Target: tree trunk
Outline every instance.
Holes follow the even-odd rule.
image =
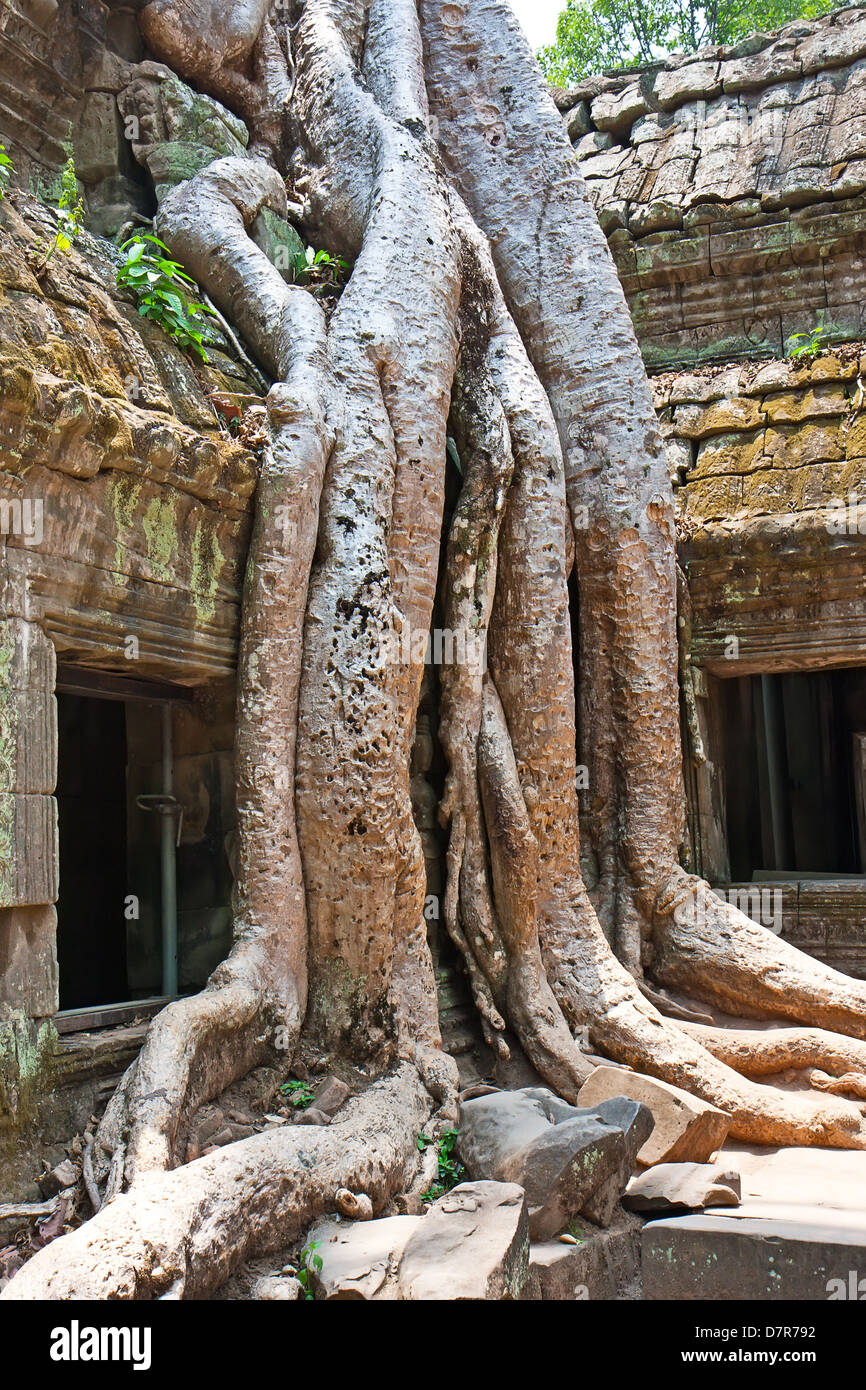
[[[441,740],[449,768],[441,815],[449,830],[445,923],[463,957],[487,1041],[502,1053],[507,1025],[548,1084],[571,1101],[592,1067],[573,1036],[587,1034],[594,1050],[687,1088],[731,1112],[735,1136],[757,1142],[866,1146],[861,1110],[840,1095],[784,1092],[751,1080],[794,1065],[822,1067],[856,1095],[866,1053],[837,1033],[866,1038],[866,986],[816,964],[718,900],[678,864],[683,825],[673,509],[661,440],[625,300],[559,116],[505,0],[392,0],[309,0],[289,21],[261,0],[154,0],[140,14],[150,48],[182,77],[230,104],[253,128],[254,158],[219,160],[165,199],[158,231],[222,309],[274,380],[268,399],[271,442],[262,467],[244,599],[236,728],[240,858],[233,950],[200,995],[164,1010],[100,1126],[101,1169],[127,1190],[81,1230],[37,1254],[3,1297],[191,1297],[214,1288],[251,1254],[294,1238],[344,1184],[365,1185],[377,1210],[410,1175],[419,1126],[453,1121],[457,1068],[442,1050],[424,918],[424,861],[409,802],[409,758],[443,546],[441,605],[459,659],[442,667]],[[383,1076],[325,1136],[261,1135],[179,1169],[178,1134],[197,1106],[280,1046],[288,1057],[304,1035]],[[288,287],[245,232],[261,207],[285,210],[284,173],[305,200],[306,231],[354,264],[329,320],[304,288]],[[742,1015],[759,1010],[835,1032],[732,1035],[662,1016],[644,994],[644,973]],[[448,420],[462,462],[462,492],[443,538]],[[590,782],[585,818],[591,879],[583,881],[576,776],[576,725]],[[573,653],[567,579],[576,570],[580,647]]]

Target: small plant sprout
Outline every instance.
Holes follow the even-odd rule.
[[[15,172],[13,162],[4,145],[0,143],[0,200],[3,199],[8,191],[12,174]]]
[[[148,234],[136,234],[120,246],[126,258],[117,272],[117,285],[132,292],[139,314],[158,324],[179,346],[193,352],[205,363],[209,360],[204,344],[215,340],[214,326],[215,318],[210,308],[198,300],[199,288],[178,263],[170,258],[169,248],[155,236]]]
[[[809,333],[803,332],[794,334],[789,337],[786,344],[789,356],[795,361],[809,363],[826,349],[833,338],[839,338],[839,330],[832,325],[825,324],[823,312],[820,312],[817,325]]]
[[[57,230],[35,271],[37,275],[43,274],[55,252],[68,252],[84,227],[85,207],[78,188],[74,160],[71,155],[67,160],[61,175],[61,189],[57,211]]]
[[[441,1135],[437,1144],[437,1177],[428,1190],[421,1194],[421,1200],[428,1203],[436,1200],[450,1190],[464,1179],[466,1171],[464,1166],[453,1154],[459,1132],[455,1129],[447,1129]],[[417,1142],[418,1149],[423,1152],[433,1141],[419,1135]]]
[[[314,1098],[313,1091],[306,1082],[298,1080],[289,1080],[281,1085],[279,1089],[295,1109],[306,1109],[311,1105]]]
[[[295,281],[310,288],[313,293],[332,291],[341,287],[345,274],[349,269],[349,262],[342,258],[334,256],[324,249],[316,250],[312,247],[307,247],[305,251],[297,254],[294,259],[293,270]]]
[[[314,1297],[312,1289],[312,1272],[319,1273],[323,1264],[322,1257],[315,1253],[321,1242],[312,1242],[304,1247],[299,1257],[298,1263],[297,1278],[304,1292],[305,1300],[312,1301]]]

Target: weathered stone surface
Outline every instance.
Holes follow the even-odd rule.
[[[761,466],[762,460],[766,462],[764,453],[765,433],[763,427],[752,431],[731,431],[719,434],[700,441],[697,448],[696,463],[689,480],[715,476],[743,474]]]
[[[646,1224],[641,1235],[644,1298],[652,1300],[809,1300],[848,1297],[849,1271],[862,1271],[866,1262],[866,1243],[862,1233],[835,1226],[718,1215],[671,1217]]]
[[[594,1106],[595,1113],[606,1123],[612,1123],[621,1129],[624,1140],[619,1157],[619,1170],[611,1173],[607,1181],[599,1184],[581,1206],[581,1213],[597,1225],[607,1227],[619,1218],[621,1197],[637,1165],[639,1152],[652,1133],[654,1120],[651,1110],[643,1102],[619,1094]]]
[[[21,1009],[31,1018],[45,1018],[53,1016],[59,1005],[59,986],[56,942],[57,930],[57,916],[53,903],[40,905],[7,907],[0,911],[0,1017]],[[38,892],[41,881],[35,876],[28,876],[27,882]],[[50,890],[51,882],[45,882],[43,886]]]
[[[663,1162],[685,1161],[706,1162],[723,1143],[730,1127],[730,1117],[715,1107],[663,1081],[619,1068],[598,1067],[581,1089],[578,1099],[589,1107],[615,1096],[627,1096],[646,1105],[652,1113],[655,1127],[637,1155],[638,1161],[645,1166]]]
[[[680,203],[672,199],[659,198],[638,207],[628,220],[628,228],[634,237],[646,236],[652,233],[681,228],[683,218]]]
[[[302,1298],[303,1290],[297,1278],[287,1275],[264,1275],[253,1281],[250,1291],[250,1298],[255,1301],[296,1301]]]
[[[76,174],[86,184],[97,183],[119,171],[119,156],[121,133],[116,98],[109,92],[89,92],[85,100],[81,116],[78,122],[74,141]]]
[[[782,353],[791,333],[812,330],[821,312],[842,337],[863,334],[863,310],[853,258],[866,228],[866,161],[861,117],[866,83],[859,24],[842,13],[749,38],[748,44],[668,60],[636,74],[598,77],[559,99],[592,198],[608,235],[613,229],[604,211],[614,203],[626,209],[615,225],[628,227],[639,251],[636,275],[623,248],[615,256],[647,364],[656,369]],[[613,133],[619,147],[602,152],[596,137]],[[581,114],[569,125],[578,102],[589,103],[589,125]],[[692,231],[703,231],[703,245],[693,244]]]
[[[327,1301],[371,1300],[382,1293],[397,1298],[396,1289],[385,1290],[388,1274],[394,1275],[407,1241],[425,1218],[414,1216],[395,1216],[364,1223],[355,1223],[330,1220],[316,1225],[310,1232],[306,1248],[315,1247],[313,1254],[321,1260],[321,1266],[308,1256],[308,1264],[317,1296]]]
[[[577,140],[574,147],[576,157],[582,161],[611,148],[613,144],[613,136],[606,132],[591,131]]]
[[[612,1300],[639,1297],[640,1265],[640,1236],[642,1224],[638,1218],[621,1211],[614,1224],[603,1230],[578,1219],[570,1224],[577,1243],[572,1245],[554,1241],[531,1243],[529,1276],[522,1296],[523,1300],[580,1301]]]
[[[321,1126],[330,1124],[331,1120],[330,1114],[314,1106],[311,1106],[306,1109],[298,1113],[295,1117],[295,1124],[315,1126]]]
[[[6,345],[0,364],[0,422],[4,443],[0,485],[0,523],[8,527],[3,551],[6,613],[35,622],[63,653],[73,651],[75,659],[130,674],[129,638],[137,640],[136,676],[199,681],[230,672],[234,666],[240,579],[249,526],[248,510],[256,479],[256,457],[221,429],[190,362],[156,325],[147,324],[114,290],[116,265],[96,242],[84,236],[40,285],[32,276],[25,256],[43,239],[50,222],[32,198],[20,195],[0,205],[4,236],[0,270],[0,337]],[[235,377],[205,366],[198,370],[207,390],[250,389],[240,368]],[[38,723],[45,741],[51,731],[47,714]]]
[[[529,1228],[523,1191],[515,1184],[482,1181],[460,1184],[436,1202],[411,1233],[399,1264],[398,1285],[400,1298],[412,1300],[519,1300],[528,1274]]]
[[[722,87],[719,72],[719,64],[715,62],[687,61],[669,71],[659,73],[653,84],[653,96],[662,110],[672,110],[689,101],[696,99],[709,100],[718,95]]]
[[[58,895],[58,863],[57,807],[54,798],[49,796],[0,792],[0,908],[24,907],[55,902]]]
[[[593,101],[591,107],[592,120],[600,131],[627,132],[635,121],[650,109],[646,99],[637,82],[633,82],[618,92],[607,92],[602,94]]]
[[[676,432],[686,438],[700,440],[715,434],[739,430],[751,430],[764,423],[765,419],[760,402],[748,397],[735,397],[714,402],[703,408],[696,405],[683,405],[676,408],[674,419]]]
[[[37,625],[13,618],[0,622],[0,792],[26,794],[51,793],[55,788],[57,767],[57,720],[55,699],[53,694],[56,666],[53,646]],[[0,522],[3,510],[0,501]]]
[[[482,1181],[460,1184],[432,1205],[424,1216],[395,1216],[367,1222],[327,1221],[319,1223],[309,1234],[307,1248],[316,1247],[307,1259],[317,1296],[327,1300],[507,1300],[521,1297],[528,1272],[529,1230],[523,1190],[513,1184]]]
[[[566,122],[566,127],[570,140],[574,143],[591,129],[591,123],[588,104],[584,101],[579,101],[569,110]]]
[[[334,1115],[351,1093],[348,1085],[336,1076],[329,1076],[315,1089],[313,1106],[320,1112],[330,1115]]]
[[[714,1206],[738,1206],[742,1187],[739,1173],[722,1165],[709,1165],[697,1163],[660,1163],[632,1178],[622,1200],[627,1209],[637,1212],[664,1212],[680,1210],[699,1210]]]
[[[145,62],[135,67],[132,82],[118,94],[117,102],[122,116],[137,123],[138,137],[131,140],[134,156],[149,170],[158,198],[178,183],[191,177],[215,159],[226,155],[243,156],[249,137],[244,123],[215,99],[194,91],[159,63]]]
[[[292,283],[295,275],[294,269],[296,258],[305,251],[304,242],[291,224],[270,209],[264,208],[257,216],[250,228],[250,236],[268,257],[288,283]]]
[[[645,1108],[621,1097],[585,1111],[568,1105],[542,1087],[484,1095],[465,1101],[460,1111],[458,1150],[470,1176],[517,1183],[525,1189],[533,1239],[546,1239],[564,1230],[570,1218],[581,1211],[602,1225],[611,1220],[635,1164],[637,1150],[650,1132],[651,1118]]]
[[[79,1177],[79,1170],[70,1158],[66,1158],[47,1172],[40,1178],[38,1183],[42,1196],[46,1199],[75,1184]]]

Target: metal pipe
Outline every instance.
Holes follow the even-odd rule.
[[[162,908],[162,995],[176,996],[178,992],[176,867],[176,827],[174,814],[164,813],[160,816]],[[171,702],[165,700],[162,704],[162,794],[167,799],[174,801],[173,778],[173,710]]]

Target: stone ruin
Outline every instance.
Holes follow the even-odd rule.
[[[233,689],[241,584],[256,476],[262,381],[231,334],[197,367],[116,290],[117,241],[151,218],[161,194],[220,155],[245,153],[244,123],[148,59],[130,6],[87,0],[14,0],[0,9],[0,139],[15,158],[17,193],[0,205],[0,1172],[5,1195],[32,1201],[35,1177],[19,1143],[25,1133],[51,1157],[110,1093],[165,995],[198,988],[228,949],[231,893]],[[654,391],[677,500],[683,586],[681,654],[691,865],[758,920],[824,961],[862,978],[866,970],[866,349],[866,8],[855,7],[722,48],[553,91],[622,280]],[[437,927],[443,853],[436,824],[435,707],[425,689],[412,768],[415,810],[427,858],[431,941],[437,956],[444,1037],[470,1085],[491,1068],[469,1017],[465,987]],[[591,1283],[600,1245],[560,1272],[564,1249],[528,1256],[535,1217],[530,1199],[506,1202],[499,1216],[512,1292]],[[465,1209],[454,1195],[444,1215],[387,1218],[411,1223],[350,1279],[345,1249],[320,1277],[328,1297],[361,1276],[383,1298],[412,1278],[411,1242],[437,1239],[434,1224]],[[60,172],[71,150],[86,202],[89,230],[41,279],[33,259],[52,232]],[[622,1248],[606,1296],[620,1295],[633,1276],[638,1218],[620,1216]],[[512,1155],[465,1162],[476,1186],[527,1177]],[[167,870],[177,890],[177,970],[165,972],[163,894]],[[303,245],[290,224],[264,226],[256,237],[281,267]],[[816,335],[821,352],[796,360],[786,355],[793,334]],[[691,1176],[718,1197],[725,1170]],[[633,1155],[614,1183],[614,1206],[631,1177]],[[586,1205],[570,1200],[567,1219],[586,1222]],[[646,1190],[634,1209],[660,1210]],[[524,1088],[528,1109],[549,1104]]]

